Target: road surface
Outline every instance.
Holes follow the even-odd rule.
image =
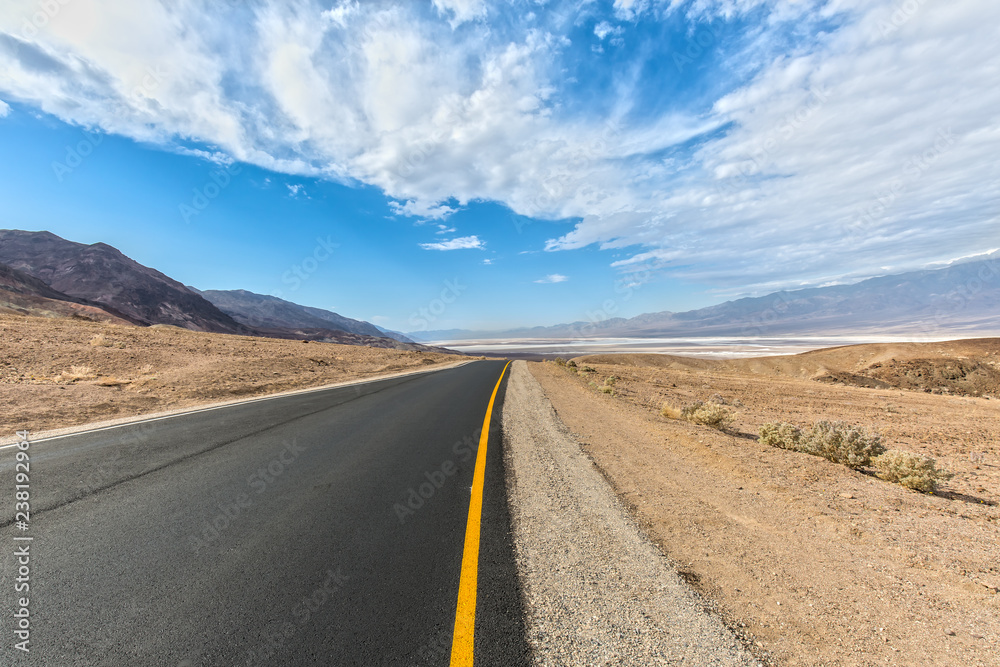
[[[505,364],[483,361],[441,371],[271,399],[31,443],[29,530],[19,530],[14,517],[15,446],[0,450],[0,496],[6,500],[0,515],[0,543],[6,556],[0,564],[2,664],[47,665],[448,665],[451,651],[476,456],[486,410]],[[527,664],[521,604],[509,528],[499,424],[506,379],[497,389],[488,440],[475,600],[475,665]],[[28,546],[28,566],[29,654],[14,649],[21,598],[17,556]]]

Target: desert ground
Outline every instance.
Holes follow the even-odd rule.
[[[575,369],[550,362],[528,364],[558,413],[643,527],[684,576],[765,661],[785,665],[1000,665],[1000,508],[1000,403],[997,379],[1000,339],[944,343],[854,346],[781,357],[716,361],[657,355],[607,355],[578,357]],[[934,494],[920,493],[812,455],[761,445],[755,436],[764,422],[784,421],[806,426],[819,420],[838,420],[879,430],[887,446],[927,455],[956,475]],[[736,416],[725,432],[660,415],[663,403],[682,408],[696,400],[726,403]],[[613,376],[613,394],[600,389]]]
[[[455,362],[465,359],[457,355],[194,332],[175,327],[159,325],[147,328],[74,319],[0,315],[0,436],[12,436],[17,429],[38,432],[118,418],[122,418],[345,381]]]

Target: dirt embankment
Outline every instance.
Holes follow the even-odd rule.
[[[633,355],[577,358],[576,362],[595,371],[573,373],[552,363],[529,364],[562,420],[573,431],[647,531],[688,580],[717,604],[731,625],[746,630],[779,665],[1000,665],[1000,570],[995,553],[1000,540],[1000,401],[893,389],[871,389],[815,382],[800,359],[724,362],[657,358],[652,364]],[[754,436],[765,421],[788,421],[805,426],[825,418],[878,428],[889,446],[929,455],[957,475],[936,495],[921,494],[810,455],[762,446]],[[681,406],[716,396],[737,412],[730,434],[659,416],[662,403]],[[905,349],[836,351],[843,369],[882,363],[881,354],[905,362]],[[606,377],[616,377],[612,395],[598,390]],[[912,358],[934,358],[920,348]]]
[[[0,437],[25,428],[34,432],[209,403],[309,387],[459,361],[464,358],[455,355],[194,332],[170,326],[136,327],[76,320],[0,315]]]

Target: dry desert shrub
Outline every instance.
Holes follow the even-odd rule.
[[[872,459],[879,478],[921,492],[932,492],[936,490],[939,483],[952,478],[953,474],[936,467],[935,459],[914,453],[897,450],[890,450]]]
[[[662,407],[660,412],[661,416],[670,419],[682,419],[682,411],[667,403],[664,403]]]
[[[838,422],[821,421],[815,424],[810,431],[803,431],[794,425],[787,423],[766,423],[760,427],[760,443],[767,445],[817,455],[836,463],[840,463],[855,468],[871,465],[873,458],[885,452],[880,435],[876,432]]]
[[[600,391],[606,394],[612,394],[613,396],[614,391],[614,387],[610,385],[606,384],[599,387]]]
[[[760,443],[767,445],[795,451],[801,451],[802,433],[801,429],[792,424],[783,422],[779,423],[764,423],[760,429]]]
[[[92,379],[97,376],[89,366],[81,366],[73,365],[69,371],[64,371],[58,375],[55,379],[62,382],[74,382],[80,380]]]
[[[886,451],[882,443],[881,436],[876,432],[838,422],[821,421],[815,424],[812,430],[804,440],[805,451],[826,458],[832,462],[839,463],[855,468],[871,465],[872,459]]]
[[[720,430],[725,428],[733,419],[733,412],[724,406],[714,403],[705,403],[701,401],[697,401],[681,410],[681,418],[685,419],[693,423],[707,426]]]
[[[126,346],[124,342],[118,341],[113,341],[109,339],[103,334],[97,334],[90,339],[89,344],[96,347],[113,347],[119,349],[124,349]]]
[[[92,337],[89,342],[90,346],[101,347],[110,347],[114,344],[103,334],[97,334]]]

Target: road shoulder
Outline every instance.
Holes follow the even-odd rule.
[[[519,574],[525,594],[527,632],[536,665],[649,665],[656,664],[741,665],[757,664],[717,616],[707,612],[701,598],[678,576],[656,546],[648,540],[630,518],[613,491],[562,423],[523,360],[512,364],[503,411],[503,426],[508,475],[508,488]]]

